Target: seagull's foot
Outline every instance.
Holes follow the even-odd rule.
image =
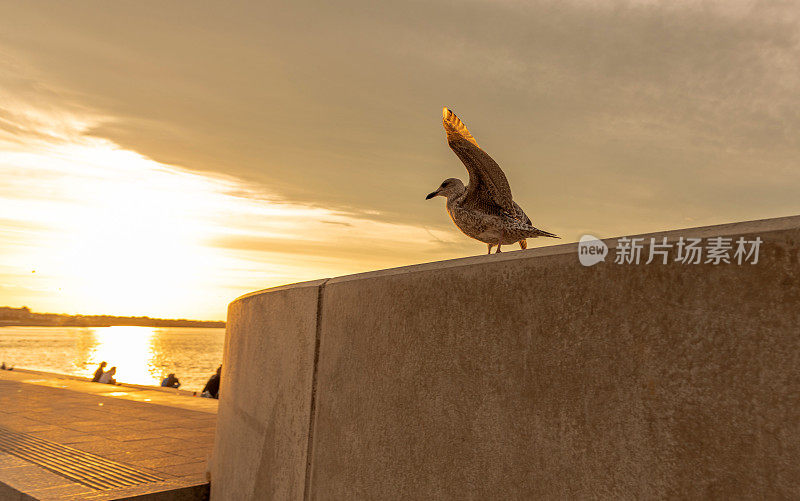
[[[501,253],[501,245],[499,244],[498,243],[496,253]]]

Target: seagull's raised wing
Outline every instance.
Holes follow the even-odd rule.
[[[446,106],[443,110],[443,123],[446,133],[449,146],[464,164],[469,174],[469,182],[464,200],[461,205],[468,207],[479,207],[483,210],[490,212],[501,211],[511,215],[516,214],[509,184],[503,172],[497,163],[484,151],[480,147],[463,122],[451,111]]]

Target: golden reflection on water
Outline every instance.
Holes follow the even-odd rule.
[[[134,326],[91,327],[90,332],[94,338],[93,346],[89,350],[87,361],[92,373],[100,362],[105,360],[108,364],[106,370],[113,366],[117,368],[115,378],[119,381],[137,384],[156,385],[160,383],[160,375],[154,363],[154,340],[157,328]]]

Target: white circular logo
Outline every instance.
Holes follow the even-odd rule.
[[[587,234],[580,237],[578,248],[578,255],[580,263],[584,266],[592,266],[604,260],[608,253],[608,247],[603,241],[592,235]]]

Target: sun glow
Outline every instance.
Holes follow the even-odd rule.
[[[91,329],[96,342],[91,352],[87,358],[87,364],[91,372],[102,361],[108,361],[108,365],[104,370],[109,370],[112,366],[117,367],[115,379],[129,383],[153,385],[158,384],[159,368],[151,366],[151,362],[153,358],[152,347],[155,328],[132,326],[115,326]]]
[[[19,170],[4,175],[5,181],[24,194],[24,198],[8,193],[0,201],[3,214],[11,214],[34,227],[31,244],[5,261],[7,265],[30,268],[37,275],[39,285],[66,299],[66,308],[76,311],[89,307],[94,311],[161,314],[187,309],[199,299],[194,295],[225,261],[220,250],[202,244],[213,224],[213,212],[221,195],[209,179],[172,169],[102,141],[93,141],[89,144],[68,144],[31,154],[4,153],[0,158],[3,166],[16,166]]]
[[[191,171],[155,161],[103,139],[84,135],[99,119],[35,111],[6,110],[6,131],[0,123],[0,285],[0,304],[27,304],[39,310],[73,313],[100,313],[170,317],[223,318],[227,302],[247,291],[281,284],[408,263],[409,256],[430,259],[432,250],[441,250],[454,236],[409,225],[391,224],[321,208],[278,201],[235,178]],[[7,130],[25,131],[10,136]]]

